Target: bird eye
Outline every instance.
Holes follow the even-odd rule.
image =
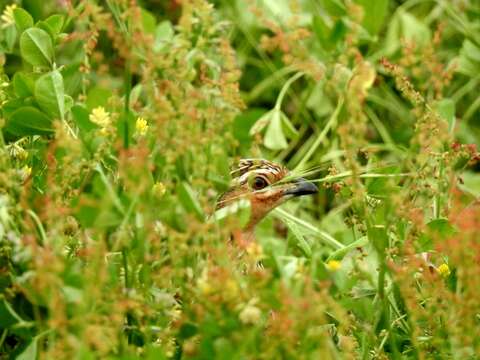
[[[266,180],[261,177],[255,177],[253,181],[253,182],[252,186],[254,190],[259,190],[264,188],[268,185]]]

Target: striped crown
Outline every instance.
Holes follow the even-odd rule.
[[[252,173],[267,177],[269,183],[272,184],[280,180],[287,175],[289,171],[283,166],[264,159],[241,159],[236,167],[230,173],[232,177],[235,184],[240,185],[244,184]]]

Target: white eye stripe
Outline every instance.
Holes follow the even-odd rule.
[[[259,176],[267,182],[267,184],[270,184],[270,181],[268,176],[268,172],[266,172],[261,170],[258,170],[250,172],[244,174],[235,180],[235,183],[242,185],[248,182],[248,180],[250,177],[252,173],[254,173]]]
[[[268,176],[270,173],[271,175],[271,171],[269,171],[262,169],[257,170],[253,171],[253,173],[257,173],[256,174]]]

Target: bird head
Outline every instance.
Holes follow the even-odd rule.
[[[231,172],[232,178],[231,188],[223,194],[219,199],[216,206],[217,210],[243,199],[249,200],[250,204],[250,218],[244,230],[252,232],[255,225],[267,215],[273,209],[286,201],[295,197],[317,193],[318,189],[314,184],[302,178],[298,178],[293,177],[287,168],[269,161],[260,159],[241,159],[237,167]]]

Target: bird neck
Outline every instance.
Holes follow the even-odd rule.
[[[255,224],[251,224],[249,223],[246,227],[240,230],[241,229],[234,230],[232,236],[233,234],[233,239],[236,245],[241,248],[247,248],[251,243],[255,241]]]

